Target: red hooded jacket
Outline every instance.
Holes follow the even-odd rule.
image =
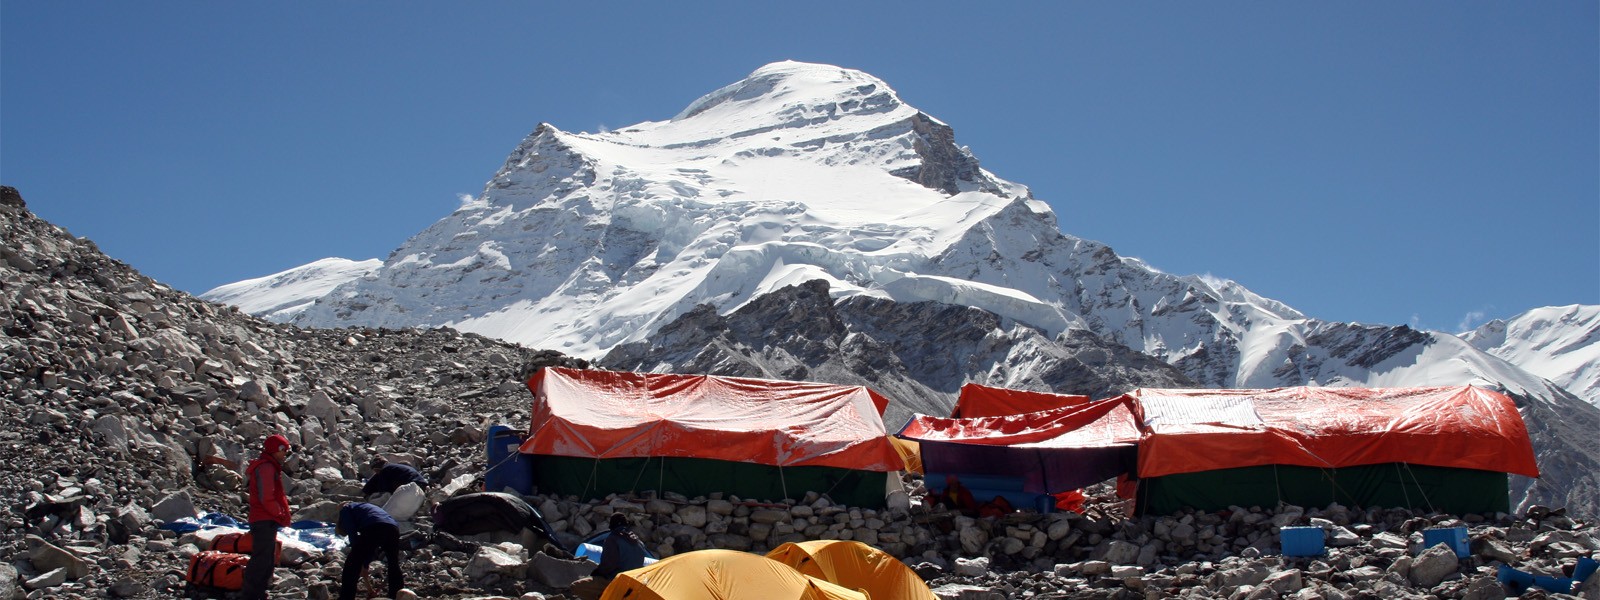
[[[272,455],[279,449],[288,447],[287,439],[280,435],[273,435],[266,440],[263,454],[249,464],[245,472],[248,495],[249,509],[248,522],[275,521],[282,526],[289,526],[291,522],[291,513],[287,496],[281,481],[282,466]]]

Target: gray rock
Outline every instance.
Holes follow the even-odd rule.
[[[42,572],[60,569],[64,573],[64,577],[69,580],[78,580],[90,574],[91,563],[72,552],[52,544],[37,536],[29,535],[25,538],[28,549],[28,558],[36,570]]]
[[[53,588],[64,584],[68,579],[66,569],[62,568],[57,568],[43,573],[24,582],[23,587],[30,591],[34,591]]]
[[[931,590],[935,596],[941,600],[1006,600],[1006,595],[1001,591],[991,588],[960,584],[947,584]]]
[[[19,574],[15,567],[8,563],[0,562],[0,600],[9,600],[16,595]]]
[[[185,518],[197,517],[199,514],[188,491],[181,490],[166,496],[152,507],[149,511],[150,517],[169,523]]]
[[[465,566],[465,574],[469,582],[482,582],[491,575],[515,579],[525,579],[528,568],[527,562],[519,554],[522,549],[510,550],[501,546],[486,545],[478,548]]]
[[[569,588],[574,581],[589,575],[598,565],[588,560],[580,559],[572,560],[549,556],[543,552],[538,552],[533,555],[528,567],[529,576],[534,580],[542,584],[553,588],[564,589]]]
[[[1432,588],[1444,580],[1447,575],[1457,572],[1459,565],[1459,559],[1452,548],[1442,543],[1429,548],[1415,558],[1412,562],[1408,576],[1411,581],[1422,588]]]
[[[988,573],[990,563],[988,557],[979,557],[975,558],[957,558],[954,563],[953,572],[957,575],[968,577],[979,577]]]

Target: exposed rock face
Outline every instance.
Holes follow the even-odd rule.
[[[901,303],[859,295],[837,303],[830,298],[827,282],[816,280],[763,295],[726,317],[703,305],[663,327],[651,341],[621,346],[598,362],[611,369],[826,381],[834,383],[866,385],[892,398],[884,419],[892,431],[916,413],[947,415],[962,384],[969,381],[1007,387],[1107,397],[1139,387],[1182,387],[1194,385],[1175,368],[1120,345],[1106,342],[1084,330],[1071,330],[1052,339],[1036,329],[975,308],[931,302]]]
[[[916,133],[913,149],[922,159],[921,164],[892,171],[894,175],[906,178],[919,184],[952,195],[968,189],[976,189],[998,194],[1001,189],[981,171],[977,158],[964,148],[957,145],[953,129],[925,114],[918,111],[910,120],[912,130]]]

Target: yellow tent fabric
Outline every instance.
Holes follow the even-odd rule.
[[[907,471],[919,474],[924,473],[921,457],[920,442],[889,436],[890,442],[905,464]]]
[[[768,553],[767,557],[788,565],[806,575],[832,582],[846,588],[865,591],[871,598],[903,600],[937,600],[935,596],[921,578],[901,561],[882,551],[857,541],[833,540],[819,540],[794,543],[786,543]]]
[[[870,596],[829,582],[804,575],[787,565],[760,555],[730,550],[710,549],[679,554],[645,567],[620,573],[606,588],[601,600],[871,600]]]

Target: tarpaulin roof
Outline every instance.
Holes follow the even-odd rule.
[[[1007,389],[967,383],[960,390],[958,398],[949,415],[950,419],[1012,415],[1086,404],[1091,400],[1088,396],[1049,393]]]
[[[1139,389],[1128,395],[1141,406],[1146,435],[1140,445],[1138,475],[1144,477],[1273,464],[1328,468],[1389,463],[1403,463],[1504,472],[1537,477],[1538,472],[1526,427],[1513,402],[1502,394],[1469,386],[1417,388],[1341,388],[1301,387],[1251,390]]]
[[[1025,491],[1040,493],[1059,492],[1102,481],[1133,470],[1136,445],[1141,436],[1133,399],[1125,397],[1025,414],[963,419],[945,419],[916,414],[896,436],[919,441],[924,469],[928,473],[991,473],[1023,477]]]
[[[865,387],[700,375],[656,374],[551,368],[540,369],[527,382],[534,396],[529,436],[520,448],[522,453],[595,458],[655,457],[703,458],[781,466],[821,466],[884,472],[902,470],[903,463],[888,439],[882,415],[888,400]]]

